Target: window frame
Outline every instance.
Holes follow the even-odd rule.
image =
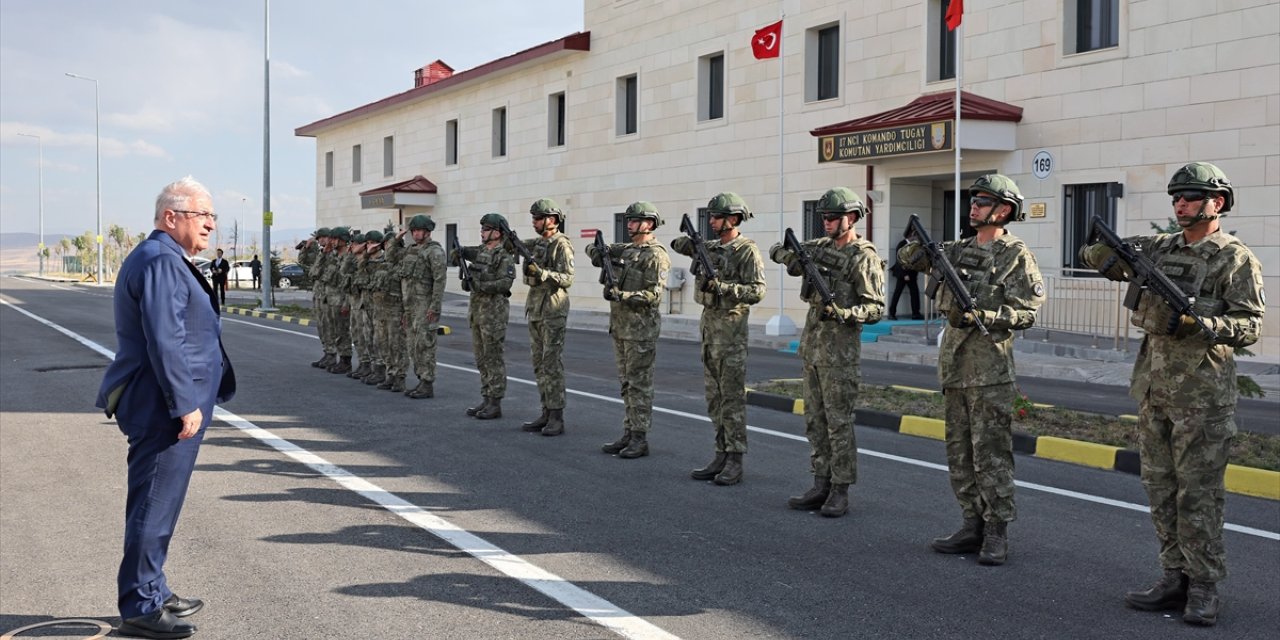
[[[1112,228],[1116,227],[1120,200],[1123,196],[1123,183],[1114,182],[1063,183],[1062,263],[1064,276],[1073,277],[1101,277],[1101,274],[1083,264],[1078,255],[1079,247],[1087,243],[1093,216],[1101,209],[1102,217]]]
[[[508,111],[506,106],[501,106],[493,109],[491,119],[491,151],[493,159],[501,159],[507,157],[507,132]]]
[[[383,137],[383,177],[390,177],[394,176],[394,135]]]
[[[362,144],[356,144],[352,146],[351,154],[352,162],[352,184],[358,184],[362,182]]]
[[[841,59],[842,40],[840,20],[836,20],[807,29],[805,33],[805,103],[830,101],[840,99],[843,70]]]
[[[697,117],[699,122],[710,122],[724,119],[727,93],[727,59],[725,51],[721,50],[698,57],[698,112]]]
[[[560,91],[548,95],[548,148],[555,149],[567,146],[566,126],[567,122],[567,96],[565,91]]]
[[[445,121],[445,134],[444,138],[445,144],[445,166],[457,166],[460,160],[459,155],[460,121],[458,117]]]
[[[639,133],[639,91],[638,72],[617,77],[615,84],[615,137],[633,136]]]
[[[325,183],[325,187],[330,188],[334,186],[334,152],[332,150],[325,152],[325,174],[324,179]]]

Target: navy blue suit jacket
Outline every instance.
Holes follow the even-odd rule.
[[[166,233],[157,229],[131,252],[118,271],[114,294],[114,312],[118,346],[115,357],[106,372],[95,403],[109,418],[115,415],[122,431],[129,436],[168,425],[180,431],[180,417],[200,407],[204,415],[202,428],[210,422],[213,404],[229,401],[235,392],[235,373],[222,347],[219,308],[210,285],[186,257],[183,249]]]

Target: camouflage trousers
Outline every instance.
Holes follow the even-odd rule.
[[[476,312],[474,295],[469,316],[475,362],[480,374],[482,397],[500,399],[504,397],[507,383],[504,353],[505,338],[508,321],[507,312],[489,314]],[[508,308],[504,298],[501,307]]]
[[[1152,519],[1160,547],[1159,560],[1164,569],[1180,569],[1193,581],[1219,582],[1227,576],[1223,540],[1224,478],[1231,441],[1237,430],[1234,419],[1234,407],[1190,408],[1155,406],[1145,399],[1140,406],[1139,441],[1142,481],[1150,502]]]
[[[313,293],[312,305],[314,324],[323,349],[324,353],[329,354],[335,354],[331,349],[331,341],[328,337],[329,325],[324,321],[327,314],[325,301],[326,297],[322,290],[316,289]]]
[[[745,385],[747,349],[744,334],[742,342],[706,343],[702,345],[705,391],[709,417],[715,428],[716,452],[746,453],[747,449],[747,437],[745,417]]]
[[[621,387],[621,397],[624,402],[624,430],[646,432],[650,431],[654,395],[653,378],[656,349],[656,340],[624,340],[615,338],[614,343],[619,382]]]
[[[380,354],[381,361],[387,368],[386,375],[391,376],[403,376],[406,372],[406,362],[405,329],[401,325],[403,312],[402,306],[398,304],[375,305],[375,343]]]
[[[427,304],[405,304],[405,324],[408,328],[407,341],[415,375],[419,381],[434,382],[436,377],[436,354],[438,317],[436,322],[428,322],[427,315],[431,309]]]
[[[350,331],[350,310],[344,296],[329,296],[325,305],[325,317],[324,324],[328,326],[328,342],[325,351],[338,356],[350,357],[352,353],[352,343]]]
[[[951,484],[965,519],[980,518],[987,522],[1009,522],[1017,518],[1014,497],[1014,464],[1012,444],[1012,421],[1013,403],[1016,393],[1012,383],[975,387],[944,387],[946,451]]]
[[[814,476],[829,477],[833,484],[855,484],[857,479],[856,440],[854,428],[855,411],[860,378],[860,371],[854,366],[819,367],[806,364],[803,369],[804,379],[804,403],[806,436],[811,446],[811,465]]]
[[[540,320],[529,319],[528,325],[531,341],[531,358],[543,409],[558,410],[565,408],[565,383],[562,356],[564,346],[567,317],[554,317]]]
[[[353,308],[350,315],[350,327],[356,353],[361,363],[372,363],[375,358],[374,351],[372,347],[373,343],[372,318],[369,312],[369,304],[364,304],[359,309]]]

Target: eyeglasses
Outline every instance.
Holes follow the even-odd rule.
[[[708,214],[710,218],[725,218],[730,214],[723,212],[711,212]]]
[[[491,232],[498,231],[500,230],[496,227],[490,226],[481,226],[481,231],[484,232]]]
[[[837,212],[829,212],[821,214],[821,219],[824,221],[835,221],[839,220],[843,218],[849,214]]]
[[[1189,203],[1194,202],[1199,202],[1208,198],[1208,193],[1203,190],[1182,190],[1171,193],[1172,199],[1172,204],[1176,205],[1180,199],[1184,200]]]
[[[998,201],[994,199],[985,197],[970,197],[970,205],[982,208],[992,207],[998,203]]]
[[[197,217],[206,218],[211,221],[217,221],[217,214],[206,211],[194,211],[173,209],[172,212],[183,214],[190,217]]]

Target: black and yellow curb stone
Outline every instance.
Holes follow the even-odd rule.
[[[284,315],[250,310],[234,307],[228,307],[223,309],[232,314],[273,320],[305,326],[312,326],[313,320],[306,318],[300,318]],[[450,335],[452,332],[451,327],[447,325],[440,325],[437,329],[437,335]]]
[[[1050,436],[1036,436],[1015,431],[1013,435],[1014,451],[1042,458],[1102,469],[1119,471],[1136,475],[1140,473],[1140,461],[1138,452],[1124,448]],[[855,424],[896,431],[900,433],[940,440],[945,440],[945,422],[938,419],[857,408],[855,415]],[[1230,492],[1280,501],[1280,472],[1228,464],[1225,480],[1226,489]],[[746,402],[751,405],[800,415],[804,415],[804,401],[777,394],[763,393],[748,389]],[[935,391],[894,385],[896,389],[934,393]],[[1135,416],[1119,416],[1125,419],[1137,420]],[[1037,403],[1037,407],[1051,407]]]

